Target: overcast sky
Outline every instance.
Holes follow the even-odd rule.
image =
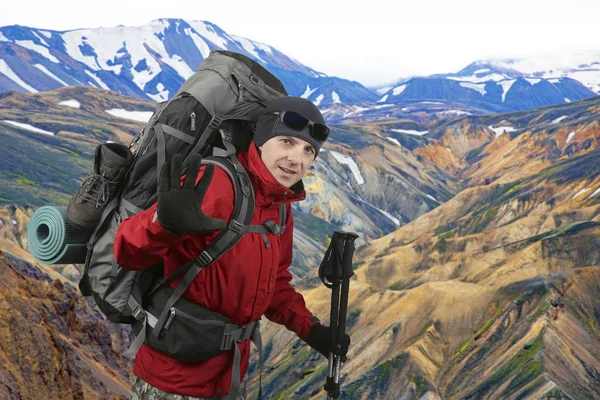
[[[19,25],[56,30],[118,26],[138,26],[159,18],[179,18],[212,22],[228,33],[268,44],[314,69],[330,75],[356,80],[366,85],[374,85],[394,81],[401,77],[458,71],[475,60],[568,52],[582,50],[600,50],[600,0],[421,0],[399,1],[367,0],[358,2],[353,0],[252,1],[224,0],[101,0],[0,0],[0,26]]]

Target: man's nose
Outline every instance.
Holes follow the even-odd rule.
[[[288,153],[288,160],[294,163],[300,163],[301,161],[301,151],[293,150]]]

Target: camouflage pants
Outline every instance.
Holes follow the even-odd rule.
[[[165,392],[153,386],[134,375],[133,387],[132,388],[133,393],[130,400],[209,400],[220,399],[220,397],[214,396],[216,397],[205,398],[186,396]],[[247,390],[247,379],[244,379],[241,384],[240,394],[237,398],[237,400],[246,400]]]

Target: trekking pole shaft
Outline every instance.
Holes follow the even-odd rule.
[[[331,305],[330,316],[330,322],[331,336],[329,339],[331,344],[330,348],[334,348],[337,344],[338,335],[337,334],[338,329],[339,307],[340,286],[339,281],[333,284],[332,291]]]
[[[341,294],[339,307],[338,324],[336,345],[337,344],[341,343],[345,334],[349,289],[350,279],[354,274],[352,270],[352,259],[355,248],[354,247],[354,241],[358,236],[352,233],[348,233],[346,236],[345,241],[342,264],[343,276],[341,284]]]

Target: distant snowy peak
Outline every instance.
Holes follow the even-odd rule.
[[[449,79],[466,80],[473,82],[498,81],[517,78],[538,78],[550,80],[561,78],[570,78],[578,81],[595,93],[600,94],[600,51],[589,51],[569,54],[546,55],[522,58],[485,60],[474,62],[456,74],[447,75]]]
[[[442,101],[448,104],[458,104],[480,107],[492,112],[516,111],[579,100],[600,94],[600,51],[591,51],[571,55],[547,56],[513,59],[476,61],[456,73],[434,75],[426,77],[418,77],[400,81],[395,85],[389,85],[377,89],[379,96],[378,103],[392,103],[429,100]]]

